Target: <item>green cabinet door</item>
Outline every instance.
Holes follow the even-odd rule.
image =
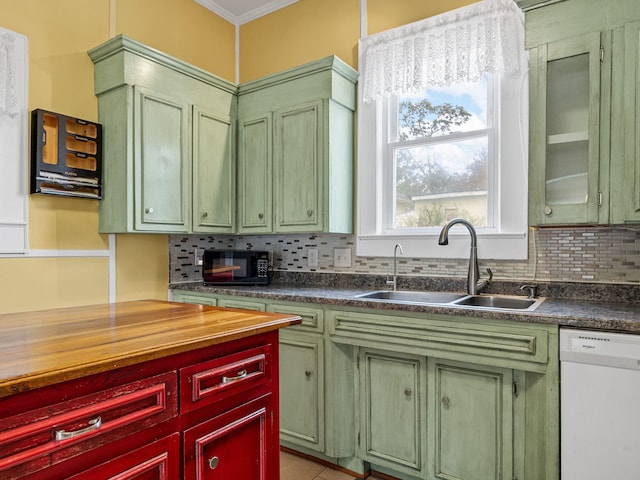
[[[620,54],[614,58],[614,82],[612,108],[620,114],[612,117],[612,134],[615,140],[612,144],[611,197],[611,222],[615,224],[640,223],[640,21],[635,21],[614,32],[616,43],[624,45],[624,55]]]
[[[207,111],[201,107],[193,106],[193,150],[192,154],[193,168],[193,179],[192,228],[194,232],[221,233],[233,233],[235,214],[235,176],[233,140],[233,130],[230,116],[218,115]]]
[[[426,439],[426,358],[398,353],[385,352],[363,348],[360,352],[359,362],[360,370],[360,387],[362,395],[360,415],[360,448],[362,458],[377,466],[389,468],[394,473],[419,477],[424,470]]]
[[[607,113],[608,95],[604,92],[609,81],[606,69],[601,66],[601,34],[597,32],[537,46],[530,51],[531,78],[530,105],[529,222],[535,225],[604,223],[608,222],[608,205],[602,205],[608,198],[608,117]]]
[[[281,331],[279,342],[280,366],[280,433],[282,441],[295,446],[305,447],[320,452],[324,452],[324,364],[323,339],[321,335],[298,332]]]
[[[323,230],[323,181],[321,163],[324,157],[323,144],[323,115],[322,100],[276,111],[274,115],[274,160],[276,175],[275,191],[276,195],[276,232],[315,232]]]
[[[429,359],[428,374],[430,381],[429,453],[434,456],[429,463],[431,471],[428,478],[434,479],[481,480],[513,480],[513,447],[512,370],[500,368]]]
[[[238,209],[239,213],[238,226],[238,233],[269,233],[273,232],[272,193],[272,130],[271,113],[253,118],[240,118],[238,124],[238,180],[239,190]]]
[[[142,87],[134,87],[134,139],[135,201],[135,226],[137,230],[188,232],[189,179],[188,146],[188,123],[189,115],[188,106],[179,100]]]

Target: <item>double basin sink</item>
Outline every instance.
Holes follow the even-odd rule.
[[[448,292],[391,291],[376,291],[374,292],[358,295],[355,298],[364,299],[377,300],[395,303],[422,305],[452,306],[478,308],[496,310],[507,310],[532,311],[542,303],[544,299],[540,298],[533,299],[520,297],[497,295],[470,295]]]

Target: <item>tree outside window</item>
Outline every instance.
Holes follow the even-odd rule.
[[[491,130],[487,127],[488,79],[484,77],[475,84],[456,85],[438,89],[430,89],[421,94],[398,98],[396,102],[394,128],[390,135],[394,177],[393,195],[395,211],[393,217],[393,229],[439,227],[455,216],[465,218],[478,227],[486,226],[488,216],[489,166],[489,145]]]

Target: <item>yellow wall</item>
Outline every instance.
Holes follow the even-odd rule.
[[[41,108],[94,121],[98,120],[97,101],[93,91],[93,64],[85,52],[109,39],[111,34],[122,33],[220,76],[233,81],[235,73],[235,27],[191,0],[0,0],[0,26],[27,36],[29,44],[29,74],[28,109]],[[109,236],[98,234],[98,200],[32,195],[29,200],[29,248],[33,251],[54,251],[54,257],[0,258],[0,313],[104,302],[108,301],[108,258],[67,257],[56,251],[98,250],[104,252],[109,248]],[[168,248],[166,235],[117,235],[116,240],[117,300],[148,298],[166,299],[168,276]]]
[[[369,35],[410,23],[479,1],[480,0],[395,0],[391,1],[387,0],[367,0],[367,34]]]
[[[335,54],[351,66],[357,68],[357,47],[361,27],[360,0],[303,0],[244,25],[240,27],[240,82],[248,81],[311,61]],[[479,0],[367,0],[367,34],[372,34],[409,23],[473,3]]]

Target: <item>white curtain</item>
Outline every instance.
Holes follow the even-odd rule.
[[[18,101],[17,94],[18,86],[16,85],[17,56],[16,36],[6,31],[0,33],[0,115],[7,115],[13,119],[18,113]]]
[[[479,80],[485,73],[512,75],[518,73],[524,42],[524,16],[513,0],[484,0],[477,3],[401,27],[366,37],[360,40],[361,81],[363,85],[363,98],[366,103],[390,95],[419,92],[429,87]]]

